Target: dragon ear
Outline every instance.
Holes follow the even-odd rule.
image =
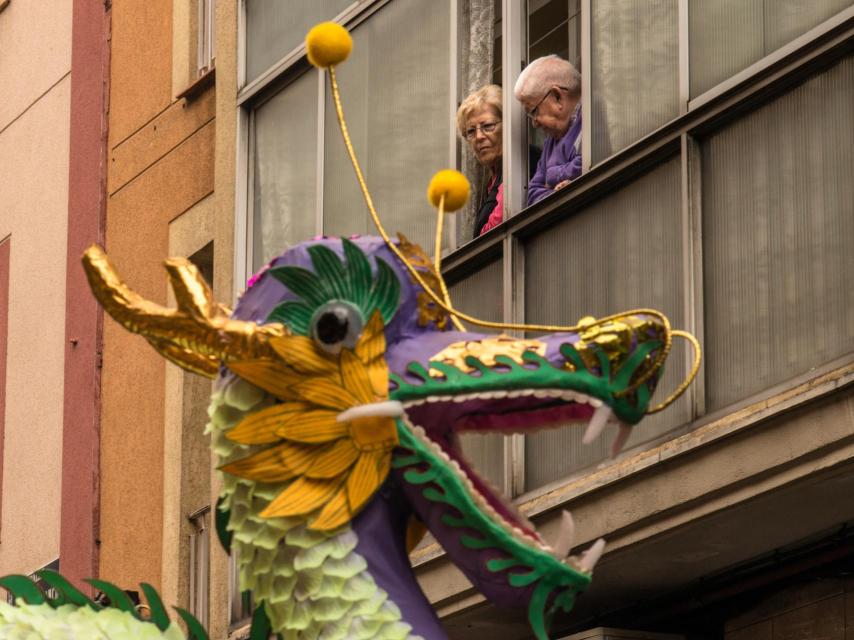
[[[133,291],[121,280],[102,249],[93,244],[83,255],[83,266],[95,297],[109,314],[126,329],[143,336],[162,355],[185,370],[212,378],[217,374],[220,363],[275,356],[269,338],[286,335],[287,331],[283,325],[276,323],[260,324],[230,319],[230,309],[215,302],[210,289],[193,264],[183,258],[173,258],[166,261],[165,265],[178,305],[178,309],[168,309],[145,299]]]

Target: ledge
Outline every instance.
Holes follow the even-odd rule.
[[[216,67],[213,67],[204,73],[184,90],[176,96],[176,100],[186,99],[187,102],[191,102],[197,98],[209,88],[215,86]]]

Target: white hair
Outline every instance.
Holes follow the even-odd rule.
[[[581,77],[579,73],[571,63],[553,54],[535,59],[520,74],[515,85],[514,94],[517,100],[534,99],[540,97],[553,86],[565,87],[571,95],[578,96],[581,92]]]

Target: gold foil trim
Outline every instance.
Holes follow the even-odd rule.
[[[435,292],[441,290],[438,276],[431,260],[420,246],[409,241],[402,233],[398,233],[399,247],[408,262],[414,267],[420,270],[421,279]],[[421,287],[419,283],[410,275],[411,282],[419,287],[417,295],[418,326],[426,328],[432,321],[439,330],[444,330],[449,327],[450,315],[438,305],[434,301]]]
[[[430,361],[438,361],[452,365],[466,373],[475,370],[464,361],[467,356],[474,356],[487,366],[495,366],[497,356],[502,355],[512,359],[515,363],[523,364],[522,354],[528,351],[532,351],[544,357],[546,348],[545,343],[532,339],[522,339],[504,335],[476,340],[456,342],[449,345],[431,357]],[[440,378],[443,374],[432,368],[429,375]]]

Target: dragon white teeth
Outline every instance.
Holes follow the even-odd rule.
[[[609,406],[603,404],[596,409],[588,425],[583,437],[582,442],[586,445],[591,444],[602,432],[606,424],[613,416],[613,412]]]
[[[612,458],[616,457],[622,450],[631,433],[631,428],[629,425],[620,423],[619,430],[612,444],[610,454]]]
[[[336,418],[336,422],[345,422],[359,418],[377,416],[392,417],[401,416],[404,412],[404,406],[398,401],[384,401],[352,407],[340,413]]]
[[[575,529],[574,521],[569,511],[563,510],[561,516],[560,530],[553,546],[553,556],[559,560],[563,560],[567,556],[573,545]]]
[[[602,555],[605,548],[605,539],[599,538],[582,556],[579,562],[579,569],[584,572],[589,573],[591,572]]]

